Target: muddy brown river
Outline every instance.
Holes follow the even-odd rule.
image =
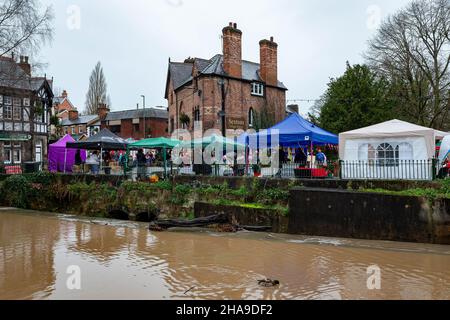
[[[147,230],[147,224],[134,223],[39,213],[3,208],[0,212],[0,299],[450,299],[450,246],[368,241],[251,233],[224,234],[205,231],[153,233]],[[267,278],[280,280],[281,285],[274,288],[259,287],[258,280]],[[368,280],[371,276],[369,284],[379,284],[382,288],[368,289]],[[371,266],[379,267],[380,274],[372,273]]]

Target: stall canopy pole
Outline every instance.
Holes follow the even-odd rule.
[[[64,173],[66,173],[66,169],[67,155],[67,148],[65,148],[65,152],[64,163]]]
[[[164,145],[163,149],[163,153],[164,165],[164,176],[166,180],[167,178],[167,149]]]
[[[102,172],[103,164],[103,148],[101,145],[100,158],[100,173]]]

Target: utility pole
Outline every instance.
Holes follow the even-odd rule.
[[[146,110],[145,95],[141,95],[141,96],[143,99],[143,111],[144,127],[144,139],[148,138],[147,137],[146,128]]]

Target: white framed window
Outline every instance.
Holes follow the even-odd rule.
[[[255,123],[254,122],[255,118],[254,116],[254,112],[253,108],[250,108],[249,111],[248,115],[248,119],[249,127],[253,127]]]
[[[12,98],[7,96],[6,95],[3,99],[4,106],[5,105],[12,105]]]
[[[31,105],[30,99],[28,98],[24,98],[23,101],[23,106],[28,107],[32,106]]]
[[[75,134],[75,128],[73,125],[71,128],[71,134]]]
[[[3,110],[3,105],[0,104],[0,120],[3,120],[3,112],[4,108]]]
[[[8,105],[5,105],[4,108],[4,119],[11,120],[12,120],[12,106]]]
[[[381,143],[377,148],[376,152],[376,156],[377,160],[380,165],[385,165],[389,166],[394,165],[398,163],[397,161],[399,158],[399,146],[394,147],[394,146],[388,143]]]
[[[260,96],[264,96],[264,85],[260,83],[252,83],[251,86],[252,86],[251,93],[253,95]]]
[[[19,106],[14,106],[13,109],[13,119],[16,120],[20,121],[22,119],[21,115],[22,117],[22,108]]]
[[[78,127],[78,131],[80,134],[83,133],[83,128],[84,127],[80,126]]]
[[[5,122],[4,126],[4,130],[7,131],[12,131],[13,129],[13,123],[9,122]]]
[[[14,164],[21,163],[21,149],[19,149],[15,148],[14,150],[13,148],[13,162]]]
[[[0,95],[0,104],[3,104],[3,95]]]
[[[20,107],[22,104],[21,99],[19,98],[13,98],[13,106],[16,107]]]
[[[9,149],[5,144],[4,149],[4,162],[10,164],[12,160],[12,152],[9,145]]]
[[[4,130],[3,129],[3,122],[0,122],[0,131]]]

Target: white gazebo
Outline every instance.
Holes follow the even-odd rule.
[[[393,120],[387,122],[356,130],[343,133],[339,135],[340,145],[340,157],[342,165],[342,177],[349,179],[380,179],[431,180],[435,169],[436,147],[436,141],[444,138],[448,133],[443,132],[409,123],[401,120]]]

